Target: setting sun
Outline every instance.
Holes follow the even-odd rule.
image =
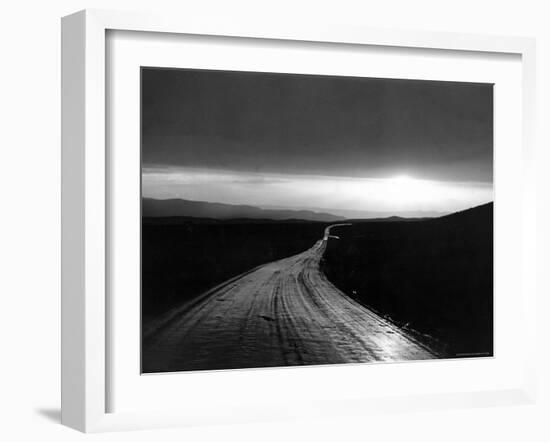
[[[155,198],[179,198],[202,201],[222,200],[231,204],[239,204],[329,209],[334,210],[351,208],[355,210],[392,212],[397,215],[405,211],[428,211],[451,212],[484,203],[492,199],[492,186],[488,184],[428,180],[414,178],[408,175],[401,175],[385,178],[362,178],[280,174],[274,174],[206,169],[149,167],[143,171],[143,182],[144,196]]]

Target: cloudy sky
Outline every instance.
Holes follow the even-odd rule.
[[[162,199],[177,198],[263,206],[381,211],[453,211],[491,201],[493,172],[493,87],[489,84],[396,80],[327,76],[142,68],[142,170],[143,196]]]

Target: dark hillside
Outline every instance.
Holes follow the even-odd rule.
[[[235,276],[259,265],[290,256],[306,250],[322,237],[326,223],[291,221],[286,222],[267,220],[235,220],[229,221],[183,217],[171,217],[167,218],[143,218],[142,225],[142,314],[145,321],[154,317]]]
[[[406,221],[355,223],[351,226],[335,228],[332,232],[342,239],[329,241],[323,267],[328,278],[339,288],[360,302],[399,323],[438,340],[446,355],[451,357],[472,356],[477,354],[492,355],[493,351],[493,203],[434,219],[413,222]]]

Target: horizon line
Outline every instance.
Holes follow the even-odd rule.
[[[198,200],[194,200],[186,198],[171,197],[163,198],[158,198],[141,195],[141,199],[147,199],[157,201],[186,201],[196,203],[218,204],[239,207],[249,207],[267,211],[281,211],[285,210],[297,212],[304,211],[322,215],[329,215],[337,217],[341,217],[341,219],[362,219],[355,217],[346,217],[329,211],[342,212],[351,212],[377,214],[393,214],[383,217],[387,218],[405,213],[433,213],[438,215],[425,217],[436,218],[439,216],[444,216],[459,212],[494,203],[494,199],[488,201],[477,205],[469,206],[452,211],[424,210],[420,209],[389,211],[354,209],[345,209],[306,207],[286,206],[277,206],[268,207],[256,204],[227,203],[218,201]],[[168,215],[158,217],[193,217],[189,215]],[[244,219],[242,217],[234,219]],[[249,218],[252,219],[260,219],[258,218]],[[155,218],[150,216],[148,218]]]

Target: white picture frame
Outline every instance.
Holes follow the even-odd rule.
[[[535,218],[534,137],[535,77],[535,41],[527,38],[355,28],[341,25],[309,23],[298,26],[281,23],[236,21],[221,23],[195,17],[170,17],[148,14],[92,10],[85,10],[63,18],[62,23],[62,360],[62,424],[86,432],[177,426],[213,422],[240,422],[254,420],[367,413],[374,410],[393,411],[532,403],[536,395],[534,338],[527,342],[523,383],[517,388],[471,392],[458,394],[439,394],[317,401],[311,409],[289,411],[279,407],[262,407],[247,415],[251,408],[240,407],[235,414],[213,418],[207,414],[191,416],[176,412],[141,412],[129,413],[107,412],[107,393],[111,387],[106,373],[109,362],[109,346],[106,338],[109,312],[106,289],[108,285],[107,264],[108,231],[106,224],[109,208],[106,144],[106,33],[111,30],[236,37],[391,47],[436,49],[444,50],[515,54],[521,57],[522,85],[522,136],[522,223],[520,232],[522,244],[521,268],[525,334],[535,336],[536,290],[534,279]]]

